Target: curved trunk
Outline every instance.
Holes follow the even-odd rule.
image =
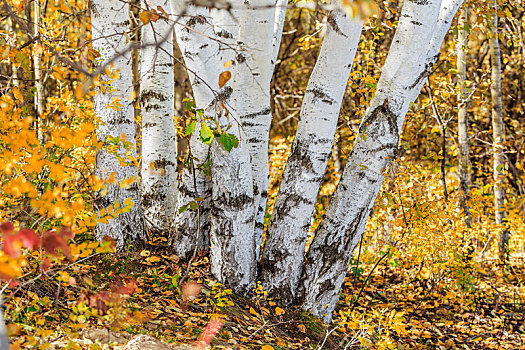
[[[505,169],[504,150],[504,127],[502,113],[501,84],[501,56],[499,47],[498,30],[498,17],[497,13],[498,9],[498,5],[496,0],[492,0],[492,5],[494,9],[491,20],[491,34],[489,39],[491,63],[491,85],[490,89],[491,93],[492,111],[493,143],[494,161],[493,165],[495,218],[498,225],[504,225],[505,221],[505,201],[504,178]],[[500,261],[505,262],[508,258],[508,246],[509,236],[506,228],[502,228],[499,237],[498,244]]]
[[[307,234],[316,198],[331,152],[341,104],[359,41],[363,22],[356,18],[348,19],[341,10],[335,10],[330,13],[327,23],[327,32],[314,69],[310,77],[303,101],[298,128],[290,154],[287,161],[265,243],[261,263],[264,289],[272,295],[281,299],[284,304],[290,304],[293,300],[301,273]]]
[[[364,231],[366,222],[384,178],[383,171],[395,156],[400,132],[411,102],[416,99],[428,74],[439,54],[441,43],[450,26],[451,21],[461,1],[433,1],[405,0],[398,26],[373,99],[362,122],[342,177],[316,235],[308,252],[298,291],[300,306],[329,323],[354,250]]]
[[[174,120],[174,82],[173,62],[171,57],[172,49],[172,27],[168,20],[161,18],[155,22],[151,22],[143,26],[141,40],[143,48],[141,52],[140,67],[140,101],[142,120],[142,157],[141,178],[142,202],[147,229],[150,233],[167,235],[172,226],[172,221],[175,216],[178,180],[176,138]],[[145,10],[158,7],[168,8],[169,4],[167,0],[156,0],[141,4]]]
[[[137,182],[138,176],[138,168],[135,161],[127,159],[128,156],[136,159],[134,112],[131,96],[132,92],[132,75],[131,56],[129,50],[125,50],[127,38],[125,34],[128,30],[129,21],[127,5],[116,0],[92,1],[91,9],[92,47],[99,52],[102,65],[116,55],[119,55],[113,62],[114,70],[118,71],[116,80],[102,73],[100,78],[103,88],[99,88],[94,98],[94,110],[96,115],[100,120],[97,126],[97,138],[104,143],[105,148],[97,151],[95,166],[95,174],[104,180],[108,180],[113,172],[115,181],[107,184],[107,189],[100,192],[95,200],[94,206],[96,210],[106,209],[118,202],[121,206],[127,198],[134,202],[130,211],[121,214],[105,223],[98,221],[96,229],[97,237],[111,236],[116,242],[118,247],[122,248],[127,241],[146,240],[143,227],[143,215]],[[123,166],[117,156],[108,152],[107,146],[114,140],[125,140],[126,144],[120,143],[116,152],[119,157],[131,164]],[[129,186],[122,188],[120,185],[121,181],[132,177],[136,180]]]

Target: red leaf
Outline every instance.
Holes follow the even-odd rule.
[[[51,266],[52,268],[52,264],[48,257],[45,257],[42,262],[42,267],[43,271],[47,271]]]
[[[196,349],[205,349],[210,344],[212,339],[218,334],[225,322],[223,318],[217,317],[212,317],[207,325],[199,337],[196,344]]]
[[[14,231],[14,227],[12,223],[10,222],[5,222],[0,225],[0,230],[3,234],[10,233]]]
[[[21,229],[15,236],[20,240],[25,248],[32,249],[39,247],[40,243],[40,238],[33,230],[29,229]]]
[[[63,236],[67,238],[71,239],[75,236],[74,235],[70,229],[69,227],[62,226],[59,232],[59,235]]]
[[[10,281],[9,283],[9,287],[11,287],[11,288],[19,286],[20,282],[19,284],[19,281]]]
[[[51,231],[49,231],[44,233],[42,240],[42,246],[48,253],[53,254],[57,254],[57,250],[61,250],[68,258],[70,255],[69,246],[65,236],[58,233]]]
[[[22,246],[19,241],[15,235],[11,235],[4,238],[2,245],[3,250],[9,257],[15,259],[21,256],[21,250]]]

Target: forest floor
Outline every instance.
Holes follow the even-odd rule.
[[[95,255],[70,266],[66,278],[46,275],[29,283],[21,282],[24,288],[11,287],[3,294],[7,296],[7,321],[13,349],[26,348],[80,348],[87,349],[106,348],[117,349],[135,334],[150,334],[167,343],[193,344],[214,314],[226,320],[221,331],[212,341],[211,348],[216,349],[487,349],[525,349],[525,301],[524,297],[525,271],[523,261],[516,261],[507,269],[489,263],[478,278],[479,285],[468,285],[461,296],[446,284],[446,276],[440,280],[416,278],[409,280],[401,278],[399,269],[379,264],[364,287],[363,283],[373,267],[365,265],[359,278],[348,277],[332,325],[326,325],[304,312],[280,307],[266,297],[261,288],[255,288],[251,298],[235,296],[214,281],[209,272],[207,257],[196,257],[186,280],[195,282],[193,291],[180,294],[179,281],[188,269],[176,256],[163,254],[160,246],[151,246],[140,252],[124,255],[109,254]],[[108,341],[102,336],[89,337],[87,330],[98,329],[111,329],[115,343],[97,346]],[[355,298],[362,289],[359,299],[356,303]]]

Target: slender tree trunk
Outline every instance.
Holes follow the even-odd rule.
[[[44,119],[43,121],[45,104],[45,94],[42,74],[41,51],[37,48],[41,47],[38,41],[34,43],[35,47],[33,51],[33,63],[34,67],[35,89],[34,101],[38,122],[38,131],[37,136],[39,141],[43,144],[45,142],[43,133]],[[41,9],[39,0],[34,0],[33,7],[33,26],[34,36],[38,36],[40,32]]]
[[[303,309],[307,310],[329,323],[354,250],[364,231],[368,217],[384,178],[383,172],[395,156],[400,133],[405,116],[411,104],[417,97],[433,65],[439,56],[439,49],[461,0],[427,1],[405,0],[398,26],[373,99],[362,122],[342,177],[310,248],[302,275],[298,292],[298,301]]]
[[[498,5],[497,0],[492,0],[492,4],[494,11],[491,18],[491,34],[489,39],[491,63],[491,89],[492,115],[493,138],[494,168],[494,199],[496,224],[501,225],[505,225],[505,201],[504,178],[505,169],[504,150],[504,128],[502,112],[501,87],[501,56],[499,46],[498,29],[498,14],[497,16]],[[509,236],[506,228],[502,228],[500,232],[498,245],[499,249],[499,257],[502,262],[508,260],[508,246]]]
[[[138,168],[135,163],[124,167],[116,155],[107,151],[118,138],[126,143],[120,143],[116,152],[121,159],[131,162],[126,157],[126,153],[136,159],[134,112],[131,98],[132,92],[132,77],[131,56],[129,51],[125,51],[127,38],[124,33],[128,31],[129,22],[128,5],[116,0],[96,0],[91,3],[91,20],[93,48],[100,53],[101,65],[116,55],[119,55],[113,62],[113,70],[118,70],[118,75],[115,79],[104,74],[100,76],[101,85],[94,98],[94,110],[96,115],[100,120],[97,126],[97,134],[100,141],[104,143],[105,148],[98,151],[96,156],[95,173],[102,179],[107,181],[114,172],[115,183],[108,183],[107,188],[99,193],[94,205],[97,212],[113,205],[117,202],[122,206],[125,200],[130,199],[134,204],[129,212],[123,213],[105,223],[98,222],[96,230],[98,237],[111,236],[116,242],[118,247],[122,248],[127,241],[146,240],[144,232],[142,209],[137,181],[124,188],[120,186],[121,181],[133,177],[138,180]]]
[[[239,16],[239,53],[236,58],[236,80],[237,86],[234,86],[234,102],[235,113],[239,116],[251,157],[255,211],[256,218],[255,223],[256,259],[258,259],[264,225],[264,219],[268,190],[269,176],[268,149],[269,133],[272,117],[270,105],[270,84],[274,68],[273,57],[268,57],[268,49],[272,48],[277,39],[274,40],[275,9],[273,0],[253,0]]]
[[[464,6],[460,11],[458,22],[458,38],[457,57],[458,83],[460,91],[458,97],[459,104],[458,109],[458,142],[459,146],[458,161],[458,176],[459,188],[461,192],[460,204],[465,216],[466,227],[470,227],[470,217],[469,208],[467,203],[469,198],[470,186],[470,172],[469,149],[468,124],[467,106],[468,108],[466,81],[466,59],[468,47],[468,6]]]
[[[182,17],[177,21],[181,24],[175,26],[177,42],[181,51],[187,69],[197,109],[204,109],[206,114],[203,118],[213,117],[214,110],[209,107],[215,99],[215,94],[218,89],[218,78],[221,66],[218,56],[218,43],[214,38],[213,25],[207,8],[188,5],[172,0],[172,8],[175,14],[182,14]],[[209,177],[198,165],[206,162],[209,156],[209,146],[200,141],[199,134],[202,120],[198,119],[197,127],[190,137],[189,148],[195,166],[183,169],[179,187],[177,208],[181,208],[199,197],[205,199],[199,202],[199,210],[188,209],[181,213],[177,213],[175,221],[175,235],[172,242],[175,253],[179,256],[187,258],[191,257],[195,249],[208,249],[209,243],[211,185]]]
[[[294,299],[299,279],[301,275],[305,244],[316,197],[330,156],[341,104],[359,41],[363,22],[356,18],[348,19],[341,10],[335,10],[330,13],[327,23],[327,32],[315,67],[310,78],[303,101],[297,132],[287,161],[268,232],[261,262],[264,287],[272,296],[277,297],[285,304],[290,304]]]
[[[168,19],[161,18],[155,22],[150,22],[142,27],[141,43],[144,47],[141,52],[140,67],[140,82],[141,86],[140,99],[142,122],[142,157],[141,178],[142,200],[146,228],[150,233],[168,235],[175,217],[178,179],[176,138],[174,120],[174,77],[172,56],[172,26]],[[167,10],[170,5],[169,0],[149,0],[142,3],[143,10],[155,9],[159,6]]]

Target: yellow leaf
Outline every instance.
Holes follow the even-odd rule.
[[[19,88],[15,87],[13,87],[12,90],[13,94],[15,98],[16,99],[20,101],[23,101],[23,96]]]
[[[423,279],[429,279],[431,275],[431,271],[427,267],[423,267],[421,270],[420,275]]]
[[[151,19],[150,18],[150,14],[146,11],[141,11],[139,14],[139,18],[143,24],[147,24],[149,23]]]
[[[250,307],[250,313],[257,316],[258,315],[254,308],[252,307]]]
[[[279,307],[276,307],[275,309],[276,315],[279,315],[277,316],[285,314],[285,310]]]
[[[219,87],[221,88],[230,80],[231,76],[231,72],[229,71],[223,71],[219,76]]]
[[[273,347],[269,345],[265,345],[260,349],[263,350],[274,350],[274,347]]]
[[[109,177],[107,181],[109,183],[113,183],[114,185],[115,181],[115,172],[112,172]]]
[[[146,260],[150,262],[152,263],[159,262],[161,259],[157,256],[152,256]]]
[[[233,64],[233,61],[231,60],[229,60],[224,63],[224,68],[227,68]]]
[[[131,178],[125,179],[121,181],[120,186],[122,188],[128,188],[135,182],[135,178],[133,175]]]
[[[304,333],[306,333],[306,328],[304,324],[299,324],[301,325],[298,325],[299,330]]]

